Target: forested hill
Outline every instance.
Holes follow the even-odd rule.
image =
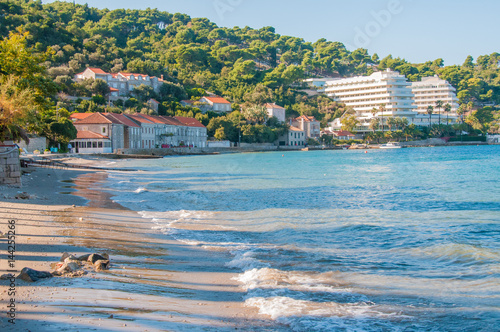
[[[46,65],[50,76],[63,87],[69,88],[73,75],[83,70],[86,66],[98,67],[111,72],[125,71],[142,73],[157,76],[163,75],[171,82],[180,84],[189,97],[196,93],[198,87],[226,97],[236,103],[259,103],[273,101],[285,106],[293,113],[318,114],[319,110],[328,108],[321,98],[311,98],[291,88],[294,82],[307,77],[319,77],[364,75],[389,67],[405,75],[413,81],[425,76],[437,74],[451,83],[458,89],[461,102],[499,103],[500,83],[499,67],[500,55],[496,53],[479,57],[475,62],[471,57],[467,58],[462,66],[444,66],[443,61],[439,59],[421,64],[412,64],[402,59],[389,56],[380,60],[376,54],[370,55],[366,49],[349,50],[341,43],[321,39],[313,43],[307,42],[300,38],[278,35],[272,26],[258,29],[236,27],[230,28],[219,27],[205,18],[192,18],[184,14],[163,12],[155,9],[139,10],[118,10],[98,9],[66,2],[43,4],[39,1],[19,0],[0,0],[0,37],[7,37],[10,32],[19,28],[29,32],[29,43],[42,53],[49,47],[54,51]],[[171,101],[186,97],[186,93],[172,88]]]

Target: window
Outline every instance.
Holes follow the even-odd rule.
[[[106,127],[102,127],[102,133],[105,134],[106,132]]]
[[[99,141],[98,144],[98,148],[102,148],[103,146],[103,142]]]
[[[97,148],[97,142],[92,142],[92,148]]]

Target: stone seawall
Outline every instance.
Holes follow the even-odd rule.
[[[10,185],[21,186],[21,171],[19,155],[19,151],[17,147],[13,145],[5,145],[0,147],[0,184],[5,184]]]
[[[220,147],[211,148],[213,147],[195,148],[166,148],[144,149],[117,149],[115,154],[146,155],[166,156],[173,155],[188,155],[205,154],[228,153],[246,152],[271,151],[277,151],[278,147],[274,145],[260,144],[244,144],[240,147],[232,147],[228,148]]]

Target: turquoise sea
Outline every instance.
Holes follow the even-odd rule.
[[[115,201],[142,214],[143,218],[152,218],[163,235],[220,255],[210,268],[214,271],[235,272],[244,292],[241,300],[276,321],[278,327],[298,331],[500,331],[500,146],[471,146],[378,150],[282,152],[173,157],[154,160],[119,160],[113,166],[134,168],[134,172],[110,173],[107,188],[113,192]]]

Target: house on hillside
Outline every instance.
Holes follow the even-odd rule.
[[[143,74],[122,72],[116,73],[108,73],[99,68],[88,67],[82,72],[75,75],[74,80],[78,82],[88,79],[101,79],[107,82],[110,88],[110,97],[117,98],[120,96],[127,96],[137,87],[141,85],[151,86],[157,93],[164,81],[162,75],[160,78]]]
[[[204,112],[208,111],[208,110],[220,113],[228,113],[232,111],[231,104],[230,102],[225,99],[221,97],[215,96],[206,96],[208,97],[204,97],[200,98],[199,102],[204,104],[206,105],[201,105],[200,109]]]
[[[320,122],[316,120],[313,116],[302,115],[300,117],[293,119],[291,125],[304,131],[306,135],[307,138],[319,139],[320,137]]]
[[[285,122],[286,116],[286,109],[274,103],[266,103],[265,106],[267,110],[269,118],[273,117],[273,116],[277,118],[280,122]]]

